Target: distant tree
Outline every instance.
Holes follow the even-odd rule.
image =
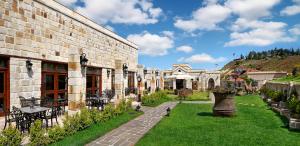
[[[242,54],[241,53],[240,59],[245,59],[244,55]]]
[[[292,73],[293,76],[297,76],[298,72],[298,70],[295,66],[295,68],[293,68]]]

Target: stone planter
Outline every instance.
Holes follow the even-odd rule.
[[[213,115],[216,116],[222,116],[229,117],[234,116],[235,112],[235,108],[234,99],[235,94],[231,92],[213,92],[215,97],[215,103],[213,109]]]
[[[287,108],[286,103],[287,102],[280,101],[279,104],[279,108],[282,109],[286,109]]]
[[[300,130],[300,119],[298,118],[293,118],[291,117],[289,121],[289,128],[292,130]]]

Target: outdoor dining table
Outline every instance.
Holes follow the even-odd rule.
[[[24,115],[29,124],[28,127],[29,130],[31,123],[32,123],[37,119],[42,116],[43,117],[46,119],[46,125],[48,128],[48,122],[46,114],[47,111],[51,109],[50,108],[38,106],[27,106],[29,107],[24,107],[20,108],[20,110]]]

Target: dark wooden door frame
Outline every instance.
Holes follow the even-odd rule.
[[[0,68],[0,72],[3,72],[4,74],[4,91],[3,95],[4,101],[4,109],[2,110],[10,110],[10,75],[9,62],[9,58],[3,58],[3,60],[4,60],[6,64],[6,68]],[[4,112],[0,112],[0,116],[4,116]]]

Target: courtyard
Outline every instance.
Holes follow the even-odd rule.
[[[137,144],[139,146],[157,146],[162,145],[166,146],[204,145],[253,145],[251,146],[260,145],[275,145],[273,146],[286,145],[295,146],[300,144],[298,140],[300,133],[291,131],[288,131],[287,120],[272,111],[262,100],[258,95],[249,95],[245,96],[238,96],[234,98],[237,106],[237,112],[235,117],[231,118],[214,117],[212,113],[212,104],[178,104],[172,112],[170,117],[166,117],[161,120],[159,124],[149,131]]]

